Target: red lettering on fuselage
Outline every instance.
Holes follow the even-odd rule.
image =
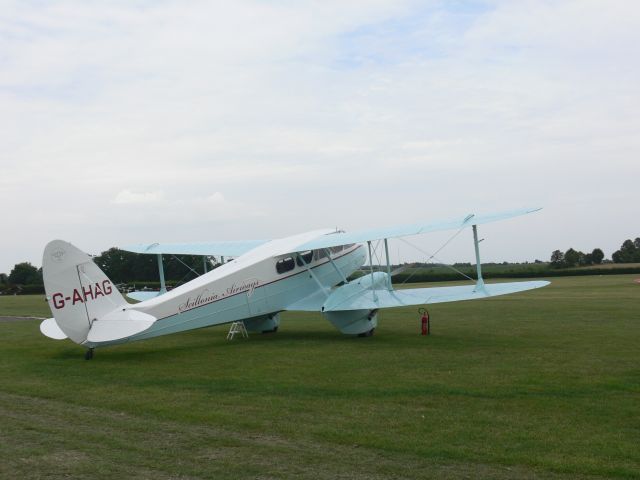
[[[88,287],[83,286],[82,290],[83,290],[84,298],[85,302],[89,296],[92,300],[94,297],[93,291],[92,289],[92,285],[88,285]]]
[[[84,286],[80,289],[74,289],[72,295],[65,297],[64,293],[58,292],[53,294],[51,298],[54,309],[58,310],[64,308],[70,300],[72,306],[78,303],[84,303],[90,300],[95,300],[99,297],[109,295],[114,291],[110,280],[104,280],[104,281]]]
[[[80,303],[84,303],[82,298],[80,294],[77,289],[74,289],[72,297],[72,305],[74,305],[78,302]]]
[[[52,297],[53,304],[55,309],[60,309],[64,307],[65,303],[63,294],[59,293],[55,293]]]

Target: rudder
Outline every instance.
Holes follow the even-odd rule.
[[[57,324],[64,333],[73,341],[80,344],[85,342],[93,322],[120,307],[128,304],[120,293],[104,273],[91,259],[88,255],[69,243],[61,240],[54,240],[46,245],[43,256],[43,276],[47,300]]]

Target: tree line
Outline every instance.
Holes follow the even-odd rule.
[[[114,247],[92,258],[93,260],[115,284],[127,283],[152,284],[159,282],[159,271],[156,255],[149,255],[127,252]],[[9,274],[0,273],[0,292],[5,291],[13,293],[40,293],[44,292],[42,269],[34,266],[29,262],[22,262],[15,265]],[[163,260],[164,274],[167,285],[174,285],[186,282],[195,278],[204,272],[203,256],[187,255],[164,255]],[[210,270],[214,268],[209,261],[206,269]]]
[[[604,253],[600,248],[596,248],[590,253],[586,253],[570,248],[564,252],[556,250],[552,252],[549,264],[554,268],[569,268],[583,266],[599,265],[606,261]],[[611,259],[612,263],[640,263],[640,236],[633,241],[629,239],[624,241],[620,249],[614,252]]]
[[[614,263],[640,263],[640,237],[636,237],[634,241],[628,240],[624,241],[620,249],[612,254],[612,259]]]
[[[604,259],[604,253],[600,248],[596,248],[590,253],[585,253],[570,248],[565,252],[558,250],[552,252],[550,260],[550,266],[554,268],[567,268],[581,266],[597,265],[602,263]]]

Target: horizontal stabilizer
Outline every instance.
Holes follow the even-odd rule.
[[[67,335],[61,330],[56,321],[55,318],[49,318],[42,321],[40,325],[40,330],[42,334],[48,337],[56,340],[60,340],[67,339]]]
[[[135,291],[126,294],[127,297],[140,302],[154,298],[162,294],[158,291]]]
[[[348,284],[335,290],[324,304],[324,312],[333,311],[375,309],[450,302],[478,299],[520,292],[546,286],[551,282],[545,281],[529,281],[527,282],[520,282],[485,284],[483,288],[472,285],[397,290],[375,289],[347,289],[350,285]]]
[[[127,338],[147,330],[156,320],[156,318],[148,314],[134,310],[126,309],[118,309],[101,318],[93,321],[86,340],[91,343],[105,342],[119,340]]]

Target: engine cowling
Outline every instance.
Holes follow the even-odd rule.
[[[371,333],[377,326],[377,310],[356,310],[334,311],[324,313],[325,317],[343,334],[358,335],[363,335]]]
[[[244,320],[245,327],[248,331],[265,333],[276,332],[279,326],[280,322],[280,318],[279,313],[274,314],[266,315]]]

